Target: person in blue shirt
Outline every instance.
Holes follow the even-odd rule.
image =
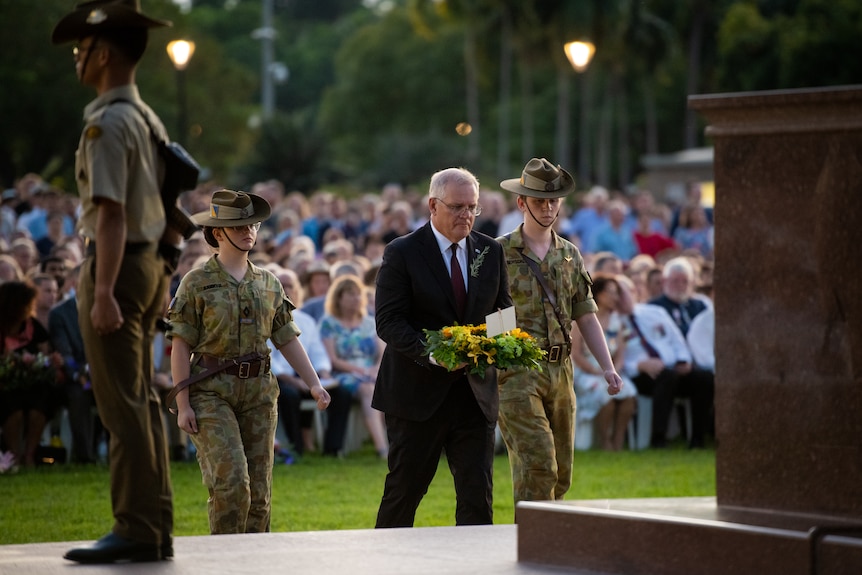
[[[637,244],[634,239],[633,230],[626,223],[627,206],[621,200],[612,200],[608,205],[608,223],[596,231],[593,237],[592,246],[595,251],[610,251],[620,257],[625,263],[638,254]]]
[[[593,253],[597,251],[593,246],[592,241],[596,231],[607,224],[608,218],[606,209],[609,197],[606,189],[595,185],[587,194],[584,199],[584,205],[574,213],[564,231],[565,233],[578,239],[578,247],[582,253]],[[501,231],[501,235],[511,230]]]

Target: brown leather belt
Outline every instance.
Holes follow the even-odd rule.
[[[208,370],[220,368],[226,364],[229,364],[221,370],[225,373],[235,376],[241,379],[245,379],[268,373],[270,369],[270,356],[256,360],[248,361],[238,361],[235,359],[224,359],[214,356],[205,354],[201,354],[198,364]]]
[[[222,359],[212,355],[202,354],[195,358],[193,365],[201,365],[206,369],[175,384],[167,397],[166,402],[172,414],[177,414],[177,410],[173,406],[174,399],[179,392],[202,380],[222,372],[230,374],[242,379],[268,373],[270,369],[270,356],[263,357],[259,352],[254,352],[237,358],[227,359]]]
[[[544,349],[547,353],[545,360],[552,363],[562,362],[571,355],[571,344],[557,344]]]

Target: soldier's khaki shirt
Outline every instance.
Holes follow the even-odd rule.
[[[268,356],[267,339],[271,338],[277,349],[299,335],[300,331],[292,317],[294,305],[284,293],[281,283],[272,273],[250,263],[241,283],[223,269],[215,255],[202,266],[191,270],[184,276],[167,312],[170,325],[167,336],[171,338],[178,336],[188,343],[193,353],[203,353],[226,359],[238,357],[255,351]]]
[[[166,225],[160,190],[162,166],[150,130],[140,113],[146,113],[154,129],[159,131],[162,138],[166,137],[163,125],[152,111],[141,99],[136,85],[126,85],[105,92],[88,104],[84,111],[85,126],[76,153],[75,169],[82,211],[79,221],[79,231],[85,237],[95,240],[97,208],[94,198],[106,198],[123,205],[126,211],[127,243],[158,242]],[[112,102],[118,99],[132,101],[137,108],[125,102]]]
[[[570,330],[572,321],[588,313],[595,313],[597,308],[591,292],[592,281],[576,246],[553,232],[551,246],[544,259],[540,261],[524,242],[522,234],[523,223],[515,230],[496,239],[503,246],[509,275],[510,288],[516,311],[517,326],[537,339],[541,348],[566,343],[563,329]],[[552,306],[544,297],[544,290],[529,267],[520,256],[521,249],[526,256],[537,262],[559,305],[564,326],[560,325]]]

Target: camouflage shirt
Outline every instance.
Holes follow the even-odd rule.
[[[250,263],[243,279],[240,283],[223,269],[215,255],[202,266],[191,270],[183,278],[167,312],[170,323],[168,337],[178,336],[188,343],[192,352],[209,354],[221,358],[235,358],[255,351],[268,356],[267,340],[271,338],[276,347],[280,347],[299,335],[300,331],[292,318],[293,303],[287,298],[279,281],[273,274]]]
[[[509,275],[510,288],[515,307],[518,327],[535,337],[542,347],[566,343],[562,329],[570,330],[572,321],[588,313],[595,313],[597,308],[590,289],[592,281],[576,246],[552,231],[551,247],[541,262],[523,241],[522,226],[496,240],[503,246]],[[537,263],[557,301],[564,326],[561,326],[552,306],[544,296],[543,288],[521,256],[521,251]]]

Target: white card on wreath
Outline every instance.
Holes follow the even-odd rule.
[[[493,337],[502,333],[510,331],[516,327],[516,318],[514,305],[510,307],[500,310],[486,316],[486,329],[487,337]]]

